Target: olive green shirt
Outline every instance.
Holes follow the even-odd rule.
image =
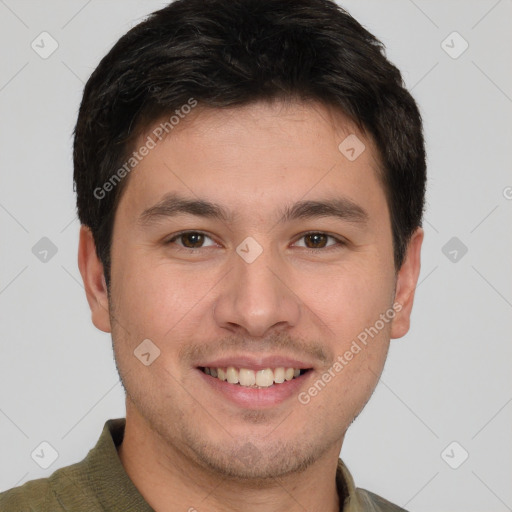
[[[123,440],[125,421],[125,417],[106,421],[101,435],[96,445],[81,462],[56,470],[50,477],[38,479],[27,482],[21,486],[0,493],[0,512],[104,512],[109,511],[132,512],[154,512],[127,475],[117,453],[117,448]],[[336,477],[338,493],[346,498],[340,508],[340,512],[399,512],[404,510],[366,490],[355,488],[353,478],[340,458],[338,465]]]

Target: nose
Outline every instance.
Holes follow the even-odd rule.
[[[288,283],[287,274],[283,264],[270,250],[265,250],[250,264],[237,254],[233,254],[233,264],[232,271],[228,273],[223,282],[223,287],[215,303],[214,314],[217,325],[235,332],[243,330],[247,336],[264,337],[273,329],[285,329],[297,325],[299,320],[301,311],[299,298]]]

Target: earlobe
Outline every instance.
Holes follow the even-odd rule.
[[[103,266],[96,253],[96,247],[92,233],[89,227],[82,225],[80,229],[78,256],[78,264],[84,285],[85,290],[88,303],[91,310],[91,316],[93,324],[99,329],[105,332],[111,332],[108,297],[108,292],[105,280]]]
[[[391,338],[399,338],[403,336],[408,332],[410,325],[410,317],[412,310],[415,292],[420,271],[421,261],[421,248],[424,236],[423,228],[418,228],[411,237],[403,264],[398,272],[396,285],[395,302],[397,312],[392,324],[391,333]]]

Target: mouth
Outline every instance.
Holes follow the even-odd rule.
[[[312,370],[312,368],[302,368],[286,367],[282,366],[273,368],[270,367],[266,368],[255,369],[231,366],[222,366],[218,367],[210,366],[202,366],[197,368],[207,375],[213,378],[232,385],[247,388],[258,389],[262,389],[279,386],[290,381],[299,379],[304,375]]]
[[[206,386],[212,403],[226,403],[225,400],[242,409],[250,409],[271,410],[282,403],[284,407],[293,407],[294,402],[292,398],[308,385],[316,373],[313,361],[300,360],[283,354],[266,355],[236,354],[212,360],[198,361],[195,368],[198,375]]]

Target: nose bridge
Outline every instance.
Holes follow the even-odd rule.
[[[298,321],[300,310],[297,298],[285,284],[285,276],[279,276],[284,268],[280,260],[271,248],[257,247],[253,240],[242,242],[233,255],[232,270],[227,277],[227,285],[218,298],[215,307],[216,322],[220,325],[240,326],[253,336],[263,336],[267,330],[278,324],[295,325]]]

